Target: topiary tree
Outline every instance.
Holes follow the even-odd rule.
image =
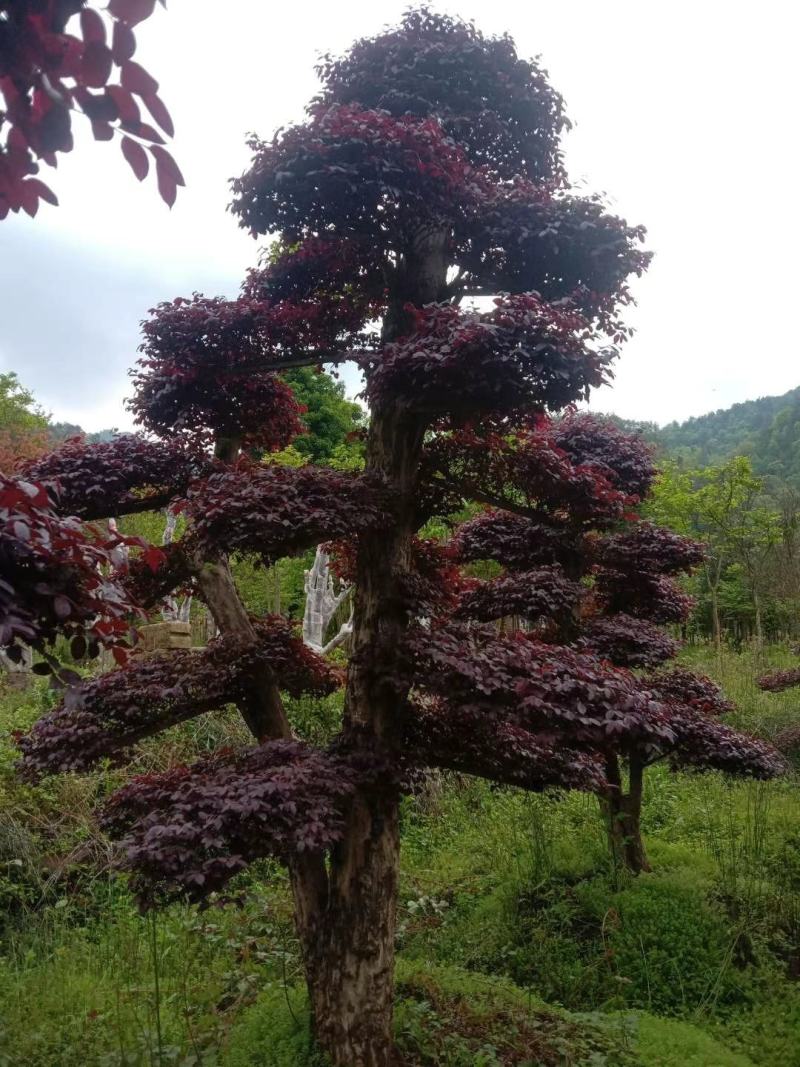
[[[160,440],[127,435],[96,447],[74,443],[29,468],[31,480],[58,479],[62,509],[86,519],[180,505],[187,532],[159,555],[134,559],[124,580],[130,601],[151,606],[192,577],[221,633],[207,651],[139,661],[76,689],[21,742],[23,772],[34,774],[84,767],[103,754],[121,760],[136,741],[183,719],[236,702],[255,739],[254,747],[131,781],[106,807],[104,823],[118,839],[144,905],[179,897],[203,901],[259,856],[274,856],[288,865],[317,1039],[337,1067],[382,1067],[390,1062],[400,796],[417,766],[450,768],[527,788],[607,789],[603,755],[672,741],[670,712],[642,679],[608,661],[609,649],[637,647],[635,627],[619,618],[609,555],[606,586],[596,582],[606,628],[584,616],[585,582],[652,476],[638,444],[577,417],[551,423],[545,414],[567,407],[607,379],[613,346],[626,336],[618,311],[629,299],[625,280],[646,267],[641,231],[569,190],[558,144],[567,123],[561,100],[536,64],[520,60],[509,38],[486,39],[470,24],[422,10],[408,13],[399,28],[357,43],[345,57],[321,62],[322,88],[305,121],[253,146],[252,167],[234,183],[233,211],[255,235],[278,235],[281,249],[233,301],[196,296],[159,305],[146,322],[132,408],[141,425]],[[356,584],[342,732],[324,752],[293,739],[280,691],[324,693],[343,679],[281,619],[248,616],[226,563],[234,551],[266,562],[334,541],[338,573]],[[280,372],[347,359],[363,368],[370,409],[363,471],[255,463],[251,451],[283,448],[302,428],[297,405]],[[419,535],[427,522],[459,510],[467,500],[500,509],[472,520],[445,547]],[[509,575],[485,586],[466,580],[457,564],[486,556],[505,562]],[[502,634],[490,621],[511,611],[531,619],[530,630]],[[495,298],[488,312],[460,306],[470,295]]]
[[[732,709],[714,683],[683,668],[663,668],[677,654],[678,644],[663,627],[684,621],[693,604],[672,579],[703,561],[704,546],[638,518],[632,509],[647,493],[656,474],[649,448],[640,437],[623,434],[611,424],[586,415],[539,424],[533,433],[517,434],[513,440],[462,431],[456,441],[439,438],[435,448],[445,450],[444,462],[436,461],[440,471],[447,472],[458,455],[459,477],[466,478],[474,497],[493,503],[496,509],[479,515],[458,529],[451,549],[461,562],[491,559],[505,568],[499,577],[470,586],[462,595],[455,616],[486,622],[516,615],[534,629],[538,640],[591,655],[618,668],[642,671],[639,683],[651,702],[649,710],[639,708],[632,719],[607,719],[605,736],[583,737],[604,770],[598,791],[614,862],[634,873],[649,869],[640,826],[645,768],[667,758],[674,767],[717,769],[766,779],[783,771],[783,761],[769,745],[724,726],[719,717]],[[520,676],[519,693],[526,699],[532,683]]]

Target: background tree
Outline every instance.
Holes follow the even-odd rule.
[[[348,446],[356,451],[358,434],[364,423],[364,412],[358,404],[346,398],[344,384],[316,368],[298,367],[283,373],[282,378],[290,387],[296,399],[303,409],[301,420],[307,431],[293,440],[292,447],[310,462],[329,464]]]
[[[417,766],[445,767],[528,788],[608,788],[600,752],[673,737],[672,711],[639,676],[612,664],[576,615],[589,543],[624,521],[650,482],[639,444],[579,419],[553,424],[548,419],[606,380],[613,346],[627,336],[619,311],[629,299],[626,280],[646,267],[641,231],[569,190],[558,141],[567,124],[561,100],[536,64],[520,60],[509,38],[485,39],[472,25],[422,10],[408,13],[399,28],[356,43],[344,57],[320,62],[321,89],[304,121],[263,142],[254,138],[252,166],[234,185],[234,212],[255,235],[277,235],[282,253],[248,278],[237,301],[197,296],[159,305],[146,323],[131,409],[157,441],[127,435],[98,446],[74,443],[28,468],[28,479],[59,479],[61,508],[88,519],[151,510],[180,499],[188,526],[156,571],[134,560],[126,581],[130,598],[147,606],[192,577],[222,635],[204,651],[140,660],[78,688],[20,742],[27,774],[79,768],[102,756],[124,759],[132,744],[177,722],[236,702],[256,745],[130,782],[107,805],[104,824],[120,839],[142,901],[207,898],[257,857],[276,856],[289,870],[317,1039],[337,1067],[383,1067],[390,1063],[400,795]],[[355,580],[352,651],[347,670],[342,730],[326,750],[293,741],[280,690],[325,694],[343,678],[281,619],[248,615],[226,560],[235,553],[268,563],[330,541],[340,542],[341,569]],[[253,462],[252,452],[280,451],[302,431],[301,412],[281,372],[347,360],[362,367],[370,409],[363,470]],[[492,554],[525,562],[509,583],[468,593],[451,554],[419,533],[463,508],[466,500],[507,512],[456,536],[462,556],[489,527]],[[502,633],[482,622],[501,606],[543,621],[528,633]],[[461,307],[464,297],[493,296],[488,312]],[[655,572],[662,603],[675,600]],[[616,615],[611,579],[602,596]],[[688,693],[670,699],[684,709]]]
[[[16,374],[12,372],[0,373],[0,471],[11,473],[18,463],[34,458],[48,450],[50,443],[48,431],[48,418],[36,403],[32,393],[22,386]]]
[[[722,638],[720,599],[726,575],[734,565],[740,566],[753,610],[756,638],[759,644],[763,641],[762,602],[767,575],[767,565],[781,538],[781,521],[775,510],[764,503],[763,481],[754,475],[748,457],[737,455],[721,466],[694,470],[684,470],[674,464],[665,464],[647,510],[655,520],[701,539],[707,547],[704,575],[710,606],[713,638],[719,655]]]

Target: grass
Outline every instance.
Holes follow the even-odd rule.
[[[595,799],[579,795],[533,796],[455,777],[432,778],[421,795],[403,802],[403,848],[398,935],[397,1039],[407,1064],[488,1067],[498,1064],[684,1067],[800,1067],[800,797],[794,777],[767,785],[727,781],[719,775],[676,775],[659,766],[647,774],[643,827],[654,872],[631,880],[610,868]],[[202,912],[174,906],[153,920],[138,914],[91,818],[92,805],[119,781],[119,771],[57,780],[34,788],[15,781],[10,747],[0,745],[0,899],[4,932],[0,961],[0,1065],[35,1067],[186,1067],[315,1066],[285,877],[277,868],[263,864],[242,880],[242,905]],[[771,737],[798,715],[794,694],[763,694],[754,686],[755,673],[791,662],[787,650],[715,657],[706,649],[689,649],[685,659],[719,678],[737,705],[737,724]],[[176,730],[140,756],[139,769],[207,749],[238,727],[224,720]],[[24,728],[51,699],[40,685],[30,693],[9,695],[0,705],[4,728]],[[336,710],[300,705],[294,712],[317,733],[328,730]]]

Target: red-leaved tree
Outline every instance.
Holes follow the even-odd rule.
[[[439,437],[430,449],[437,477],[446,483],[457,465],[460,482],[469,486],[472,497],[494,506],[458,528],[450,551],[461,563],[489,559],[505,568],[500,577],[466,587],[454,615],[483,623],[516,615],[528,629],[521,646],[526,649],[531,638],[590,656],[625,672],[640,671],[637,681],[645,700],[620,714],[604,716],[603,733],[593,729],[580,739],[603,767],[598,791],[614,862],[636,873],[649,868],[640,827],[645,769],[664,758],[675,768],[714,769],[766,779],[782,772],[784,761],[768,744],[730,729],[719,718],[732,709],[715,684],[680,667],[666,668],[679,646],[664,628],[684,621],[693,605],[673,579],[704,559],[702,545],[638,519],[633,508],[648,491],[656,474],[649,448],[641,438],[624,434],[596,417],[575,415],[509,436],[471,432]],[[516,655],[518,714],[525,720],[544,698],[552,699],[554,677],[524,662]],[[574,687],[575,678],[569,680],[569,715],[592,702]],[[441,665],[437,677],[444,697],[452,683]],[[492,642],[502,647],[508,639],[495,636]]]
[[[90,0],[0,0],[0,179],[0,220],[20,209],[35,217],[41,200],[57,205],[56,194],[38,177],[40,161],[56,167],[58,154],[73,149],[72,115],[79,112],[90,125],[95,139],[106,142],[118,135],[122,154],[140,181],[145,180],[153,159],[160,195],[171,207],[184,180],[161,135],[173,136],[173,121],[158,94],[159,83],[133,58],[137,50],[134,27],[152,15],[157,0],[110,0],[103,15]],[[142,120],[143,106],[159,129]]]
[[[192,578],[221,632],[205,651],[140,660],[77,688],[20,742],[26,774],[83,768],[103,754],[121,760],[137,741],[181,720],[236,702],[254,737],[253,747],[134,780],[112,799],[104,815],[145,905],[174,898],[205,899],[253,860],[272,855],[288,866],[317,1039],[337,1067],[383,1067],[390,1063],[400,796],[418,766],[449,768],[534,790],[557,786],[620,796],[619,759],[677,753],[681,762],[736,763],[736,752],[705,713],[706,682],[681,673],[647,679],[628,668],[653,668],[675,650],[655,624],[680,617],[685,601],[668,577],[695,562],[697,547],[634,521],[632,512],[653,476],[642,444],[583,416],[551,419],[607,379],[613,345],[623,339],[627,280],[648,264],[640,230],[569,190],[558,144],[567,123],[561,99],[536,64],[520,60],[509,38],[486,39],[470,24],[421,10],[407,14],[400,26],[320,64],[321,89],[304,122],[253,144],[253,164],[234,184],[234,213],[256,236],[276,235],[280,250],[265,270],[252,272],[235,301],[194,297],[158,306],[145,325],[132,410],[154,440],[129,435],[99,447],[74,444],[33,466],[29,479],[58,479],[68,513],[86,518],[178,505],[187,517],[186,535],[166,548],[160,568],[134,560],[124,580],[130,599],[147,606]],[[328,542],[356,589],[341,732],[325,751],[294,739],[280,692],[326,693],[343,679],[281,619],[249,617],[225,559],[233,551],[268,562]],[[277,375],[284,368],[349,360],[362,367],[371,409],[363,473],[254,463],[252,449],[282,449],[300,429],[297,404]],[[468,501],[489,506],[442,546],[419,535],[429,518],[451,516]],[[482,584],[465,576],[463,564],[486,557],[504,564],[502,577]],[[511,614],[528,620],[527,629],[501,633],[493,621]],[[751,773],[772,773],[767,751],[751,760]],[[472,296],[494,298],[488,311],[463,305]]]

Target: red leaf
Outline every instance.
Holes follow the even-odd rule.
[[[151,146],[150,150],[156,160],[156,167],[159,192],[162,198],[171,208],[174,204],[176,199],[178,185],[185,185],[182,174],[170,154],[164,149],[157,146]]]
[[[155,158],[159,167],[163,167],[167,173],[169,173],[176,186],[185,186],[185,182],[181,172],[173,158],[167,150],[158,146],[153,146],[150,150]]]
[[[18,184],[20,204],[24,211],[31,217],[35,217],[38,210],[39,200],[39,195],[32,183],[27,181]]]
[[[151,16],[155,6],[155,0],[110,0],[108,7],[111,14],[115,17],[130,25],[134,25]]]
[[[128,655],[125,649],[115,646],[111,650],[116,663],[120,666],[124,666],[128,660]]]
[[[124,156],[134,172],[138,180],[142,181],[147,176],[149,169],[149,161],[146,152],[142,146],[128,137],[123,137],[121,143],[121,149]]]
[[[155,573],[166,560],[166,555],[162,550],[155,546],[149,546],[142,554],[142,559],[151,571]]]
[[[164,145],[164,140],[156,129],[148,124],[139,121],[137,122],[126,122],[120,123],[126,132],[157,145]]]
[[[112,40],[112,55],[115,63],[120,66],[126,61],[131,59],[136,50],[136,41],[133,32],[128,25],[117,20],[114,24]]]
[[[105,122],[99,121],[94,121],[92,124],[92,131],[95,139],[99,141],[105,141],[112,140],[114,135],[114,130],[112,126]]]
[[[126,89],[141,96],[157,93],[159,86],[157,81],[135,61],[130,60],[121,65],[121,84]]]
[[[16,154],[24,155],[28,152],[29,144],[26,136],[18,126],[12,126],[7,139],[7,149]]]
[[[58,206],[58,202],[57,198],[50,188],[45,183],[40,180],[35,178],[31,178],[26,181],[26,185],[34,187],[40,199],[44,200],[54,206]]]
[[[142,96],[143,102],[156,122],[167,135],[171,137],[174,136],[174,126],[170,115],[167,109],[157,94],[154,93]]]
[[[86,86],[97,88],[105,86],[113,66],[112,54],[105,44],[96,41],[90,43],[85,47],[81,66],[81,79]]]
[[[156,162],[158,188],[161,197],[170,208],[174,205],[177,194],[177,187],[171,175],[162,167]]]
[[[104,22],[101,16],[94,10],[90,8],[84,8],[81,12],[80,16],[81,28],[83,39],[86,44],[97,42],[102,44],[106,44],[106,30]]]
[[[122,122],[140,122],[140,110],[136,101],[129,91],[117,85],[111,85],[106,87],[106,94],[111,97],[117,107],[119,113],[119,117]]]

